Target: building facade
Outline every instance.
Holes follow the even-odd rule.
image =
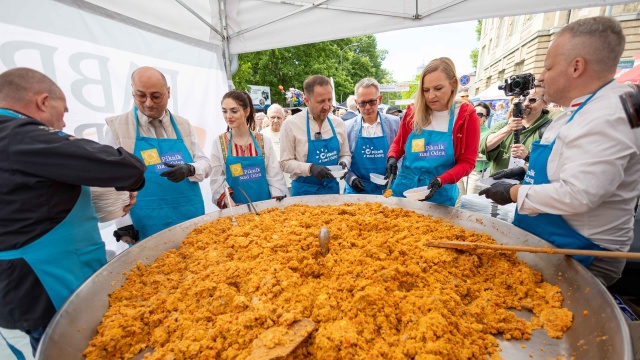
[[[562,27],[571,22],[584,18],[602,15],[612,16],[621,22],[626,38],[626,47],[622,59],[632,59],[635,54],[640,53],[640,2],[627,4],[562,11],[547,13],[488,19],[483,20],[475,86],[470,92],[472,96],[478,94],[492,85],[499,82],[503,82],[505,78],[511,75],[530,72],[537,77],[542,73],[545,56],[550,43]]]

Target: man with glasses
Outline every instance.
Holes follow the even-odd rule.
[[[345,194],[362,193],[377,195],[381,195],[386,186],[375,184],[370,179],[370,174],[386,175],[386,156],[390,146],[397,134],[400,121],[398,117],[381,113],[378,108],[382,98],[379,89],[379,84],[374,78],[364,78],[355,85],[355,96],[360,115],[345,122],[352,159],[351,167],[345,178],[346,183]]]
[[[481,137],[480,144],[479,153],[486,156],[486,160],[491,161],[490,173],[493,174],[501,170],[512,168],[519,168],[527,162],[532,143],[542,137],[544,131],[551,121],[549,117],[549,112],[546,108],[546,102],[542,99],[543,89],[538,83],[523,103],[524,111],[523,118],[512,118],[505,122],[494,125],[487,134]],[[520,144],[514,144],[514,132],[520,131]],[[524,178],[524,171],[518,169],[512,171],[518,171]]]
[[[349,150],[344,123],[340,118],[330,115],[333,108],[333,91],[330,79],[321,75],[313,75],[305,80],[303,84],[304,93],[307,109],[296,114],[286,120],[282,127],[280,164],[284,173],[290,174],[292,181],[292,196],[331,194],[340,194],[339,183],[327,166],[341,165],[343,169],[347,168],[351,161],[351,154]]]
[[[167,228],[204,214],[204,205],[199,183],[210,175],[213,166],[198,143],[193,129],[188,120],[170,112],[167,107],[170,96],[170,89],[164,75],[156,69],[149,67],[140,67],[133,72],[131,77],[134,103],[134,107],[126,113],[106,119],[107,127],[105,142],[114,147],[121,147],[142,159],[147,167],[145,172],[146,186],[137,196],[137,206],[132,209],[130,215],[116,220],[117,231],[113,233],[117,240],[132,244]]]

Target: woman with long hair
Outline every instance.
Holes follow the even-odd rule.
[[[449,58],[443,57],[431,61],[423,70],[414,106],[409,106],[400,126],[399,132],[390,148],[387,158],[387,177],[398,173],[398,160],[402,159],[402,166],[391,188],[394,196],[403,197],[406,190],[429,185],[430,191],[423,200],[450,206],[454,206],[459,193],[456,183],[473,170],[477,155],[480,132],[480,125],[473,105],[465,102],[458,103],[454,101],[458,86],[458,80],[453,62]]]
[[[213,202],[220,208],[227,208],[229,204],[225,196],[225,189],[228,189],[234,204],[247,204],[250,200],[254,202],[266,200],[273,198],[280,200],[288,193],[287,186],[271,141],[255,131],[255,111],[249,94],[236,90],[231,90],[224,95],[221,103],[223,116],[227,125],[227,131],[214,139],[211,157],[213,168],[210,183]],[[243,191],[248,195],[249,199],[244,196]]]

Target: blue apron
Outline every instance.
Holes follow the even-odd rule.
[[[549,242],[559,248],[589,250],[605,250],[584,236],[574,230],[561,216],[552,214],[540,214],[533,216],[519,214],[517,208],[512,224],[539,237]],[[540,140],[536,140],[532,145],[528,170],[522,185],[533,185],[550,184],[547,171],[547,163],[556,141],[556,138],[549,144],[541,144]],[[593,261],[595,257],[579,256],[572,257],[587,268]],[[571,116],[565,125],[571,122],[575,116],[597,93],[602,87],[584,101]]]
[[[92,202],[89,188],[83,186],[75,205],[65,219],[41,238],[19,249],[0,251],[0,260],[12,260],[22,258],[26,261],[36,274],[44,287],[56,310],[60,309],[73,292],[88,278],[106,263],[106,256],[105,245],[101,238],[98,225],[98,219]],[[14,354],[18,359],[24,359],[24,355],[16,348],[7,343]],[[8,110],[0,109],[0,114],[15,117],[24,117]]]
[[[232,198],[234,202],[241,204],[248,204],[249,200],[244,195],[237,187],[241,187],[253,202],[262,201],[271,199],[271,195],[266,177],[266,173],[264,156],[253,134],[251,136],[255,147],[259,156],[235,156],[231,155],[232,137],[231,131],[229,142],[230,146],[227,152],[226,165],[226,179],[227,183],[233,190]]]
[[[405,145],[405,153],[399,173],[391,188],[394,196],[399,197],[404,197],[403,193],[407,190],[428,185],[432,179],[451,169],[455,164],[453,137],[453,128],[455,120],[455,104],[450,110],[450,117],[447,132],[428,130],[423,130],[421,135],[412,130]],[[435,203],[454,207],[459,194],[458,184],[446,184],[436,191],[434,195],[429,201]]]
[[[362,137],[362,117],[360,114],[356,120],[360,122],[360,127],[355,147],[355,152],[352,156],[350,171],[354,173],[357,177],[361,179],[366,190],[362,193],[355,192],[348,184],[345,187],[345,194],[366,194],[381,195],[386,188],[384,185],[378,185],[370,181],[370,173],[374,173],[382,175],[386,175],[386,155],[389,149],[389,144],[386,137],[381,115],[378,111],[378,116],[382,129],[382,136],[372,137]]]
[[[306,162],[323,166],[327,166],[338,165],[338,160],[340,149],[340,145],[335,130],[329,117],[326,118],[331,128],[333,136],[327,139],[312,140],[310,132],[309,113],[307,109],[306,119],[307,125],[308,153]],[[292,181],[292,196],[316,195],[327,194],[339,194],[340,191],[337,179],[333,178],[326,178],[321,181],[311,175],[306,177],[300,176]]]
[[[134,117],[136,125],[136,140],[133,154],[142,159],[147,167],[145,173],[145,187],[138,192],[136,204],[130,212],[133,223],[139,232],[141,240],[170,227],[199,216],[204,215],[204,204],[199,184],[186,179],[178,183],[174,183],[159,175],[169,169],[161,163],[183,164],[193,162],[192,157],[186,147],[173,117],[170,112],[170,120],[178,139],[144,137],[140,136],[138,120],[138,108],[134,107]]]

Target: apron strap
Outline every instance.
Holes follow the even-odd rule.
[[[0,331],[0,336],[5,342],[8,347],[14,355],[15,356],[17,360],[26,360],[26,359],[23,353],[17,348],[8,341]]]

